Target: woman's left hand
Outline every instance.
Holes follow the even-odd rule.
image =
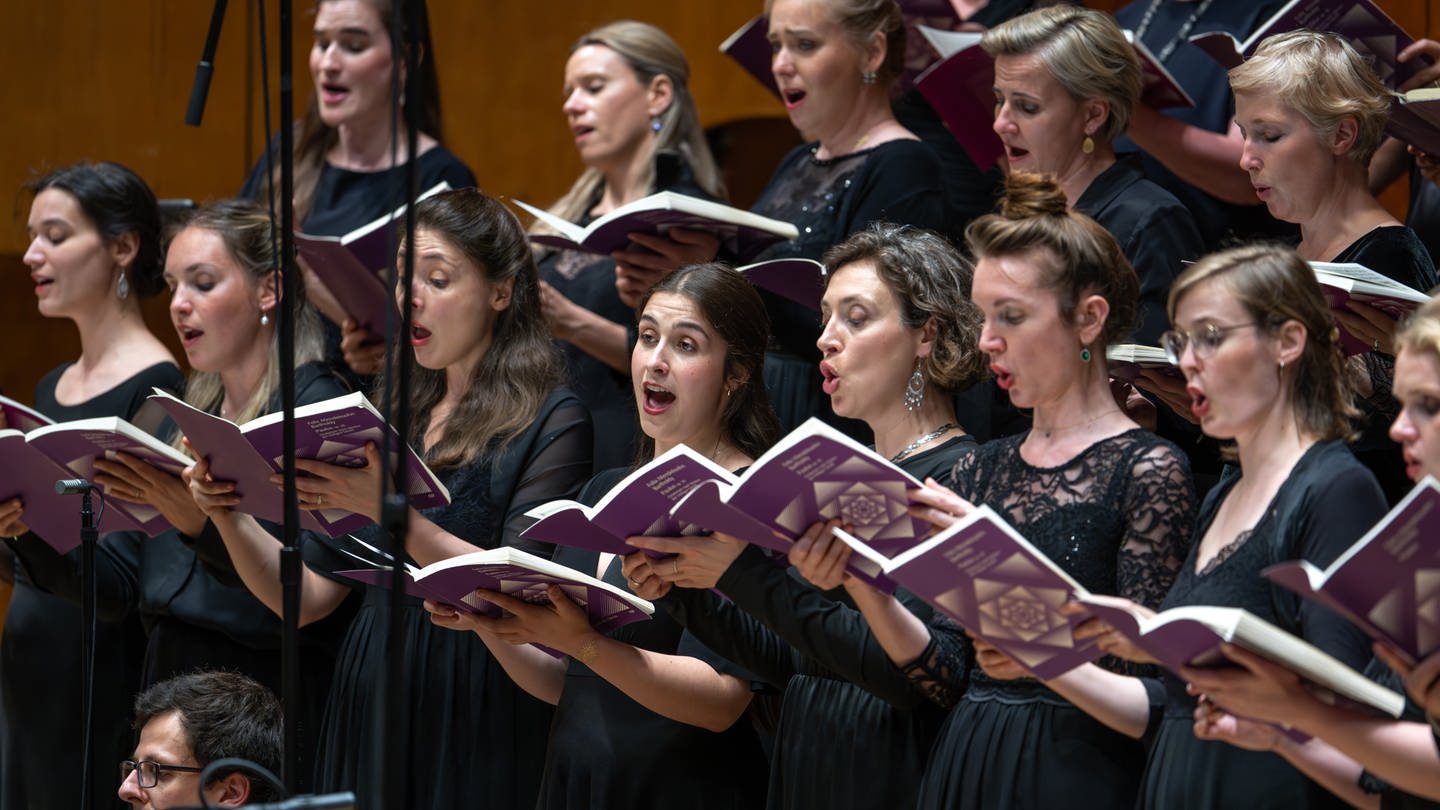
[[[927,478],[920,489],[908,489],[907,494],[910,502],[909,511],[911,515],[927,520],[935,529],[942,530],[949,527],[973,510],[974,506],[952,490],[931,478]]]
[[[630,590],[643,599],[652,601],[664,597],[675,586],[658,575],[656,565],[665,562],[650,556],[642,551],[637,551],[621,557],[622,571],[626,577]]]
[[[568,598],[561,586],[553,584],[547,588],[549,603],[535,604],[493,591],[477,589],[474,595],[492,603],[509,614],[498,618],[479,616],[472,619],[477,628],[511,644],[533,643],[542,645],[574,657],[586,643],[601,635],[591,627],[586,610]]]
[[[975,649],[976,661],[986,675],[997,680],[1012,680],[1033,677],[1029,671],[988,642],[967,631]]]
[[[1198,700],[1194,715],[1194,734],[1198,739],[1222,741],[1246,750],[1266,752],[1275,750],[1281,740],[1280,732],[1272,725],[1239,717],[1229,713],[1203,695]]]
[[[721,533],[715,533],[707,536],[664,537],[636,536],[627,539],[627,544],[642,549],[664,553],[673,556],[651,560],[649,572],[664,582],[687,588],[712,588],[743,551],[747,543],[737,538]]]
[[[1345,304],[1348,311],[1334,311],[1334,316],[1341,326],[1354,337],[1369,346],[1370,350],[1391,355],[1395,352],[1393,341],[1397,326],[1397,322],[1386,313],[1374,307],[1352,299]]]
[[[637,306],[650,287],[681,266],[712,261],[718,253],[720,239],[714,234],[704,230],[673,228],[664,236],[636,233],[628,235],[634,245],[638,245],[640,249],[631,248],[610,254],[616,263],[616,286],[620,299],[628,306]]]
[[[1295,721],[1306,700],[1313,700],[1297,674],[1243,648],[1230,644],[1225,644],[1220,647],[1222,653],[1239,667],[1197,669],[1193,667],[1183,667],[1180,674],[1187,683],[1187,691],[1194,696],[1202,694],[1231,713],[1258,720],[1287,724]]]
[[[347,467],[311,459],[296,459],[296,471],[309,474],[296,476],[296,486],[299,508],[308,511],[330,510],[337,509],[362,515],[377,523],[380,519],[381,468],[379,451],[372,442],[365,445],[366,465],[359,467]],[[283,475],[272,475],[269,480],[278,487],[283,486]]]
[[[97,458],[94,463],[97,473],[94,477],[95,483],[103,487],[107,497],[131,503],[147,504],[153,506],[177,529],[187,536],[198,536],[204,529],[205,515],[195,503],[185,482],[177,475],[166,472],[131,454],[116,452],[114,460]]]
[[[852,552],[849,546],[834,534],[834,530],[843,524],[838,518],[822,522],[818,522],[809,527],[791,547],[788,554],[789,561],[803,579],[822,591],[827,591],[842,585],[847,576],[846,568]]]
[[[1430,718],[1440,718],[1440,652],[1434,652],[1420,661],[1414,667],[1407,665],[1401,655],[1386,644],[1377,642],[1373,648],[1376,655],[1401,677],[1407,693],[1425,712]]]

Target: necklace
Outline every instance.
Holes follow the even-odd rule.
[[[1161,48],[1156,56],[1157,61],[1163,65],[1173,53],[1182,41],[1186,41],[1191,30],[1212,4],[1213,0],[1200,0],[1195,9],[1184,23],[1180,27],[1175,35]],[[1152,0],[1133,33],[1135,40],[1141,41],[1148,30],[1159,7],[1166,0]]]
[[[923,435],[890,458],[891,463],[898,463],[918,448],[942,435],[948,431],[959,427],[953,422],[947,422],[936,429]]]
[[[1040,429],[1041,434],[1047,439],[1051,438],[1054,433],[1061,433],[1088,426],[1110,415],[1111,411],[1105,411],[1082,422],[1062,427],[1046,429]]]

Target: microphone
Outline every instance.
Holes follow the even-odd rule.
[[[55,488],[56,495],[64,495],[83,494],[98,490],[98,487],[84,479],[61,479],[56,481]]]
[[[214,65],[214,61],[227,4],[227,0],[216,0],[213,10],[201,59],[197,67],[185,119],[186,125],[193,127],[200,126],[204,111]]]

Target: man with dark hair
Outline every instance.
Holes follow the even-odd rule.
[[[173,807],[199,806],[201,791],[212,806],[230,807],[278,799],[275,787],[239,768],[220,769],[202,786],[199,781],[201,771],[214,760],[240,757],[278,773],[282,744],[282,717],[280,704],[268,689],[242,674],[216,671],[185,674],[156,684],[136,697],[134,725],[140,735],[132,759],[121,763],[122,782],[118,796],[136,810],[160,810]]]

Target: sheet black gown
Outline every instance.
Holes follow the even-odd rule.
[[[989,505],[1091,592],[1120,595],[1152,608],[1158,607],[1184,557],[1195,514],[1194,491],[1181,453],[1174,446],[1143,430],[1135,429],[1094,443],[1066,463],[1049,469],[1032,466],[1019,454],[1024,435],[994,440],[961,459],[954,474],[954,489],[972,503]],[[933,646],[942,666],[911,668],[937,700],[956,704],[943,725],[926,770],[917,806],[922,810],[1027,808],[1128,809],[1134,804],[1145,755],[1140,743],[1109,729],[1034,680],[996,681],[974,666],[963,672],[945,672],[943,650],[967,648],[964,634],[945,619],[932,622]],[[1129,672],[1123,664],[1102,658],[1101,666]],[[944,683],[944,675],[969,677]]]
[[[361,809],[382,807],[378,780],[385,761],[369,758],[387,738],[394,741],[390,756],[404,757],[408,772],[406,810],[450,810],[463,807],[532,808],[540,778],[551,709],[515,686],[476,634],[435,627],[418,598],[406,596],[401,643],[408,670],[408,686],[400,692],[380,693],[391,595],[387,589],[360,585],[333,572],[363,567],[337,550],[354,548],[352,541],[343,538],[309,544],[305,560],[314,570],[363,591],[363,604],[342,641],[325,707],[316,764],[317,791],[355,791]],[[425,516],[445,530],[484,549],[511,545],[549,558],[551,547],[517,539],[520,531],[531,522],[523,513],[547,501],[573,497],[590,474],[591,429],[587,413],[574,395],[562,389],[549,396],[534,422],[497,455],[490,454],[463,466],[436,471],[451,493],[451,504],[422,511]],[[392,695],[407,700],[412,732],[394,731],[384,737],[383,708]],[[374,526],[354,534],[369,544],[388,551],[389,540]]]
[[[704,644],[784,692],[771,760],[767,805],[771,810],[913,808],[926,759],[945,712],[912,683],[903,670],[894,666],[843,588],[822,593],[788,571],[758,547],[750,546],[729,568],[715,586],[730,602],[708,590],[675,588],[660,603]],[[960,436],[904,460],[898,465],[920,481],[930,476],[948,485],[955,460],[977,446],[969,436]],[[928,622],[933,612],[927,604],[902,590],[896,595],[917,616]]]
[[[79,603],[34,587],[23,565],[18,566],[0,643],[0,743],[0,809],[15,810],[44,807],[69,808],[80,806],[83,745],[81,614]],[[94,685],[96,765],[92,766],[92,795],[105,807],[119,806],[111,763],[128,757],[133,749],[132,700],[138,685],[144,635],[137,617],[128,616],[97,623],[97,678]],[[176,393],[183,389],[184,378],[177,366],[167,363],[153,365],[105,392],[76,405],[60,405],[54,391],[68,363],[49,372],[36,387],[35,408],[57,422],[108,416],[133,417],[155,387]]]
[[[1283,560],[1304,559],[1324,568],[1386,513],[1385,500],[1373,477],[1341,442],[1318,442],[1304,453],[1252,531],[1223,549],[1203,572],[1196,572],[1193,548],[1161,609],[1200,604],[1242,608],[1297,634],[1356,669],[1364,668],[1371,656],[1368,636],[1344,619],[1258,577],[1260,569]],[[1193,733],[1194,698],[1187,695],[1179,679],[1167,674],[1163,678],[1167,699],[1163,706],[1152,706],[1148,738],[1153,740],[1139,807],[1160,810],[1219,810],[1223,808],[1336,808],[1348,806],[1297,771],[1276,754],[1246,751],[1222,742],[1198,740]],[[1206,498],[1196,525],[1196,538],[1201,537],[1241,474],[1234,467]]]
[[[756,734],[745,714],[720,734],[666,718],[642,706],[578,661],[569,658],[561,697],[555,711],[538,810],[674,810],[681,807],[702,810],[752,810],[763,803],[766,766]],[[648,651],[696,657],[721,672],[752,681],[752,677],[706,648],[659,608],[650,620],[629,624],[608,633],[610,637]],[[630,471],[623,468],[597,474],[577,500],[592,505]],[[595,552],[563,547],[557,550],[556,561],[593,576],[600,558]],[[627,588],[619,557],[610,560],[603,579],[620,588]]]

